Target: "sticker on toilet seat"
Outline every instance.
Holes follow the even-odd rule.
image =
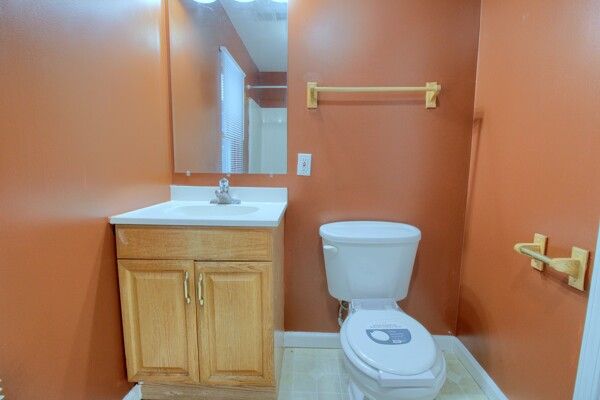
[[[372,325],[366,329],[366,333],[369,338],[376,343],[386,345],[399,345],[409,343],[412,338],[410,331],[397,324],[379,324],[375,325]]]

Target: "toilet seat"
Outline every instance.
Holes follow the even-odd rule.
[[[440,373],[445,370],[443,358],[432,337],[426,329],[417,321],[398,309],[366,310],[359,309],[350,315],[343,324],[341,332],[341,342],[348,361],[355,367],[371,378],[377,381],[381,387],[432,387],[439,385]]]
[[[401,375],[415,375],[426,371],[433,366],[436,356],[436,347],[432,337],[426,329],[418,322],[400,310],[359,310],[349,316],[346,322],[347,326],[345,332],[350,346],[357,356],[370,366],[381,371]]]

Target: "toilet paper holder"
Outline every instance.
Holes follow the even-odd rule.
[[[533,243],[519,243],[515,244],[514,249],[517,253],[525,255],[532,258],[531,266],[540,271],[544,270],[545,264],[560,272],[567,274],[569,277],[569,285],[579,290],[583,291],[585,286],[585,278],[589,256],[589,251],[578,247],[572,247],[571,257],[565,258],[551,258],[546,256],[547,236],[541,234],[535,233]]]

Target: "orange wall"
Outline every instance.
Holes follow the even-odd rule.
[[[597,163],[600,150],[600,51],[600,4],[596,1],[483,0],[476,102],[476,112],[480,119],[474,130],[471,183],[467,213],[468,217],[461,282],[458,332],[463,341],[511,399],[569,399],[572,395],[588,294],[571,289],[567,284],[565,276],[551,271],[540,273],[530,268],[528,259],[512,251],[513,243],[531,240],[535,231],[549,236],[549,256],[568,256],[573,245],[594,250],[600,212],[600,170]]]
[[[258,79],[258,70],[220,2],[200,4],[192,0],[170,0],[169,5],[170,57],[172,114],[174,138],[173,143],[176,156],[174,165],[175,171],[219,171],[221,151],[219,105],[220,70],[219,55],[219,46],[225,46],[246,74],[246,84],[254,84]],[[248,124],[248,112],[246,112],[246,127]]]
[[[289,19],[288,176],[232,176],[231,185],[285,186],[289,188],[289,206],[286,218],[286,330],[313,331],[337,331],[337,302],[328,295],[318,231],[323,222],[345,219],[378,219],[404,221],[418,226],[423,233],[409,297],[402,305],[436,334],[454,331],[457,313],[459,272],[469,160],[470,131],[472,122],[479,12],[479,0],[401,2],[396,0],[379,0],[376,7],[368,1],[303,0],[290,2]],[[414,85],[437,79],[444,87],[438,110],[426,110],[422,95],[361,96],[341,95],[323,95],[319,110],[306,110],[306,82],[311,80],[332,85]],[[295,176],[297,152],[313,153],[313,175],[308,178]],[[217,184],[218,174],[194,174],[190,178],[175,173],[173,180],[176,184]]]
[[[568,288],[559,273],[531,271],[527,260],[510,250],[515,241],[528,240],[535,231],[550,235],[549,255],[565,255],[573,244],[593,249],[600,203],[599,174],[594,158],[600,151],[600,117],[594,106],[600,86],[600,53],[589,50],[599,48],[598,5],[590,1],[575,3],[561,0],[548,7],[542,1],[483,1],[479,67],[471,177],[462,273],[460,263],[468,168],[479,13],[478,0],[404,2],[380,0],[377,8],[364,1],[305,0],[290,3],[289,176],[232,176],[232,185],[287,186],[291,192],[286,222],[286,330],[336,331],[336,303],[327,292],[318,232],[319,225],[332,220],[368,218],[405,221],[421,227],[423,235],[409,296],[402,306],[436,334],[455,330],[460,272],[459,335],[511,399],[562,399],[571,397],[587,297]],[[0,49],[10,56],[0,57],[0,199],[0,314],[5,322],[0,330],[0,373],[10,398],[79,399],[120,399],[130,386],[125,379],[113,236],[105,216],[167,199],[167,184],[216,184],[217,174],[170,175],[166,41],[161,0],[43,2],[8,0],[0,5]],[[333,85],[417,84],[436,79],[444,85],[438,110],[425,110],[420,96],[324,95],[317,112],[305,109],[305,86],[307,79]],[[313,153],[313,175],[307,178],[294,175],[296,152]]]
[[[121,399],[131,385],[126,382],[123,352],[113,232],[107,222],[108,215],[165,200],[168,196],[171,166],[167,92],[166,65],[161,57],[162,14],[160,1],[136,0],[65,0],[61,1],[3,0],[0,6],[0,241],[0,374],[8,399],[93,400]]]

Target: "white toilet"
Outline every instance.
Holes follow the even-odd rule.
[[[329,292],[335,298],[350,302],[349,315],[342,325],[340,334],[342,347],[345,354],[345,364],[350,376],[349,392],[351,400],[362,400],[366,398],[376,400],[432,400],[437,396],[446,378],[446,363],[443,355],[430,334],[420,323],[402,311],[395,302],[406,297],[421,232],[415,227],[401,223],[369,221],[348,221],[325,224],[320,227]]]

